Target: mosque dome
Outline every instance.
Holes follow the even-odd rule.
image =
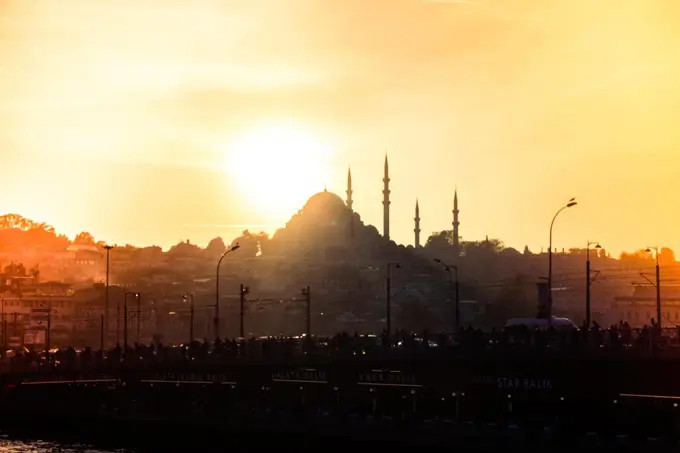
[[[348,209],[344,201],[337,195],[324,189],[324,192],[319,192],[308,199],[302,210],[303,213],[315,214],[332,213],[341,212]]]

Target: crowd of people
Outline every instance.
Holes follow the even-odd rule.
[[[0,370],[5,373],[14,371],[104,369],[123,367],[150,367],[167,364],[211,365],[239,361],[291,361],[301,357],[306,360],[323,359],[354,360],[387,359],[445,359],[460,358],[491,359],[568,357],[581,358],[596,356],[680,356],[680,328],[659,330],[653,323],[640,329],[633,329],[625,321],[605,329],[595,325],[588,329],[536,329],[525,326],[515,326],[487,332],[469,327],[453,334],[412,333],[400,330],[389,337],[384,331],[382,335],[365,335],[340,333],[332,337],[269,337],[212,341],[204,340],[182,345],[140,344],[124,347],[119,344],[107,350],[88,348],[79,350],[72,347],[47,351],[30,350],[25,348],[5,352]]]

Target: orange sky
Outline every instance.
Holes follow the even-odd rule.
[[[424,233],[450,227],[453,187],[459,187],[463,239],[497,237],[518,248],[547,246],[547,230],[551,216],[568,197],[577,196],[580,206],[562,214],[555,230],[555,246],[571,247],[596,239],[613,252],[658,244],[680,249],[675,199],[680,190],[680,129],[675,123],[680,114],[680,4],[675,0],[481,0],[475,1],[367,0],[161,0],[98,2],[90,0],[0,0],[0,148],[4,189],[0,194],[0,211],[21,213],[72,235],[84,229],[109,242],[168,245],[188,237],[201,244],[218,234],[231,239],[243,225],[279,225],[313,192],[323,190],[323,183],[343,196],[347,164],[352,164],[356,208],[365,220],[381,228],[381,162],[388,149],[392,174],[392,237],[400,242],[413,243],[413,204],[419,198]],[[295,129],[297,137],[282,150],[266,140],[239,152],[239,166],[260,161],[261,170],[234,170],[234,144],[273,129]],[[295,149],[302,142],[326,153],[310,167]]]

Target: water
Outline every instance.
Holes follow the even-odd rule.
[[[133,453],[134,450],[125,449],[109,450],[101,450],[88,445],[70,444],[64,444],[57,442],[34,440],[20,440],[9,438],[9,436],[3,436],[0,439],[0,453],[83,453]]]
[[[14,433],[0,432],[0,453],[141,453],[133,449],[125,448],[119,448],[97,447],[87,444],[76,442],[72,440],[40,440],[29,433]]]

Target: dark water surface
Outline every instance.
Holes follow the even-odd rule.
[[[349,450],[344,446],[338,451],[334,442],[321,442],[299,437],[293,441],[277,434],[256,436],[245,438],[241,436],[234,437],[232,433],[226,433],[218,438],[205,438],[194,436],[189,432],[180,439],[159,437],[157,432],[152,438],[139,437],[123,430],[113,429],[110,435],[103,436],[84,431],[79,435],[72,433],[65,434],[45,427],[44,431],[33,428],[16,430],[0,430],[0,453],[136,453],[160,453],[179,452],[202,453],[243,453],[253,451],[274,451],[301,452],[325,450],[330,453],[337,451],[347,452]]]
[[[140,453],[133,449],[121,448],[103,448],[68,440],[62,441],[48,440],[38,440],[29,436],[24,436],[19,434],[0,432],[0,453],[85,453]]]
[[[3,433],[0,437],[0,453],[7,453],[62,453],[133,453],[135,450],[124,449],[104,450],[87,445],[75,444],[63,444],[59,442],[34,440],[21,440],[15,439]]]

